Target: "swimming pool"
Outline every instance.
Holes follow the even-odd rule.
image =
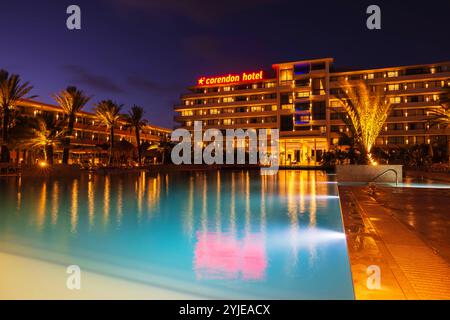
[[[337,186],[333,177],[318,171],[293,171],[280,171],[276,176],[261,176],[258,171],[219,171],[170,174],[151,174],[147,173],[103,176],[87,174],[77,179],[51,180],[30,180],[10,178],[0,180],[0,251],[24,255],[58,264],[77,265],[82,269],[147,285],[191,294],[201,298],[226,299],[354,299],[353,290],[345,237],[342,224]]]

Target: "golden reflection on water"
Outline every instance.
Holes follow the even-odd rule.
[[[90,178],[88,182],[87,197],[88,195],[88,213],[89,227],[91,230],[94,225],[95,219],[94,220],[95,206],[95,196],[94,183],[91,178]]]
[[[117,198],[117,220],[116,218],[117,227],[120,227],[122,223],[123,207],[123,181],[121,178],[118,183]]]
[[[147,211],[150,216],[155,210],[158,206],[160,202],[161,186],[162,182],[161,181],[161,175],[159,174],[154,178],[148,178],[148,182],[147,203]],[[167,185],[168,182],[168,179],[166,176],[165,180]],[[166,193],[168,189],[168,188],[166,184]]]
[[[46,210],[47,189],[47,185],[46,182],[43,182],[40,194],[37,211],[37,219],[36,226],[39,231],[41,231],[45,222]]]
[[[18,178],[17,187],[17,206],[16,204],[17,209],[16,212],[20,212],[21,207],[22,195],[22,178],[20,177]]]
[[[110,197],[111,187],[110,182],[110,178],[109,176],[105,176],[105,181],[103,203],[103,225],[107,225],[109,223],[110,205],[110,201],[111,201]]]
[[[52,225],[56,225],[57,224],[59,208],[59,184],[56,180],[53,184],[52,191],[52,199],[51,218],[51,223]]]
[[[79,180],[75,179],[72,184],[72,190],[71,197],[72,195],[71,204],[71,231],[72,233],[76,233],[77,231],[78,217],[78,197],[79,193],[78,188],[78,181]]]

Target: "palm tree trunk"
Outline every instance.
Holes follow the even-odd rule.
[[[142,153],[140,139],[140,135],[139,128],[136,127],[135,130],[137,144],[138,156],[138,161],[140,167],[142,164]]]
[[[68,137],[66,138],[65,139],[64,143],[63,154],[62,163],[64,164],[68,164],[69,159],[70,145],[71,141],[70,136],[72,135],[74,126],[75,119],[74,115],[70,115],[68,124],[67,133]]]
[[[111,126],[110,131],[110,142],[109,159],[109,165],[111,166],[113,162],[113,157],[114,139],[114,128],[115,127]]]
[[[48,164],[52,165],[53,163],[53,155],[54,157],[53,146],[51,145],[49,145],[45,147],[46,149],[46,158],[47,158],[46,160]]]
[[[7,146],[8,139],[8,135],[9,115],[9,110],[7,106],[3,111],[2,132],[2,138],[1,153],[0,162],[9,162],[10,159],[9,150]]]

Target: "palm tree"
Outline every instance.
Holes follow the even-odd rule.
[[[53,116],[46,116],[48,117],[39,118],[37,123],[37,127],[34,131],[34,137],[25,143],[32,149],[42,150],[44,154],[44,158],[47,163],[53,164],[54,147],[61,142],[64,132],[59,130],[54,121]]]
[[[83,91],[78,89],[74,86],[69,86],[64,90],[57,94],[53,95],[53,97],[58,104],[63,110],[63,112],[67,115],[68,119],[66,134],[64,141],[63,155],[62,164],[68,164],[69,158],[69,151],[71,142],[70,137],[72,136],[77,113],[80,112],[90,99],[90,97],[86,96]]]
[[[367,163],[368,159],[373,163],[370,152],[372,147],[375,143],[376,139],[381,131],[390,111],[391,105],[390,101],[386,97],[385,92],[378,86],[373,89],[369,88],[365,81],[360,81],[352,85],[345,81],[342,86],[344,91],[337,96],[347,114],[352,125],[351,129],[354,134],[354,139],[360,147],[362,154],[363,161]]]
[[[20,75],[14,74],[10,75],[7,71],[2,69],[0,72],[0,108],[2,115],[2,141],[0,162],[9,162],[10,159],[8,145],[8,131],[10,123],[10,119],[11,113],[18,101],[26,96],[31,91],[33,87],[29,85],[29,82],[21,83]]]
[[[125,115],[125,119],[127,122],[127,127],[133,128],[135,131],[135,136],[137,143],[138,157],[138,161],[139,165],[142,165],[142,151],[140,137],[140,132],[145,125],[147,125],[147,120],[143,119],[144,111],[142,107],[135,105],[134,105],[129,112]]]
[[[117,122],[121,117],[120,112],[123,106],[124,105],[119,105],[115,103],[111,100],[103,100],[96,105],[96,115],[100,122],[106,125],[110,132],[109,133],[110,148],[109,149],[109,165],[112,165],[114,144],[114,128]]]
[[[429,122],[432,126],[439,125],[439,127],[445,128],[449,126],[450,124],[450,84],[448,84],[444,87],[442,88],[446,91],[443,92],[439,98],[440,104],[442,108],[436,109],[430,112],[430,115]]]

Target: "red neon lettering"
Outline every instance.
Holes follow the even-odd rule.
[[[236,74],[229,74],[225,76],[211,77],[200,77],[197,82],[198,86],[218,84],[226,84],[239,82],[244,81],[249,81],[262,80],[263,78],[263,72],[261,69],[261,71],[249,73],[244,72],[240,75]]]

